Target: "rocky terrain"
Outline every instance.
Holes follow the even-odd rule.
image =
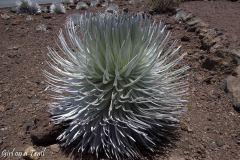
[[[188,53],[183,62],[191,67],[189,71],[190,94],[187,112],[182,117],[179,130],[178,140],[167,147],[159,149],[157,153],[147,155],[142,158],[156,160],[236,160],[240,159],[240,112],[240,33],[240,19],[239,14],[240,6],[240,2],[222,1],[192,1],[183,3],[176,12],[164,13],[149,12],[149,8],[144,0],[140,2],[116,0],[114,2],[119,8],[109,11],[113,12],[117,11],[146,13],[152,16],[156,22],[163,21],[172,33],[171,40],[179,40],[178,44],[182,46],[181,52],[187,52]],[[100,6],[74,9],[77,6],[70,6],[66,14],[60,14],[42,13],[38,15],[18,15],[8,8],[0,10],[0,29],[1,33],[0,50],[0,138],[0,159],[12,160],[27,159],[53,160],[51,159],[64,160],[72,159],[61,151],[55,139],[64,126],[53,126],[50,120],[47,110],[50,101],[48,88],[41,70],[49,69],[46,62],[48,60],[47,53],[47,45],[57,49],[57,36],[61,28],[64,28],[64,23],[67,17],[72,14],[88,12],[104,12],[108,6],[102,5],[98,5]],[[86,157],[86,159],[95,159],[92,157]],[[25,157],[20,155],[26,153]]]

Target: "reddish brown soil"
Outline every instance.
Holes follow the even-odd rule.
[[[51,101],[48,96],[45,90],[47,86],[41,70],[47,69],[46,61],[47,59],[47,46],[56,47],[57,34],[60,28],[63,28],[63,24],[66,16],[70,14],[80,12],[75,10],[68,11],[67,15],[51,15],[51,19],[45,19],[40,15],[32,16],[34,21],[26,21],[26,16],[15,15],[6,10],[1,10],[2,13],[8,13],[12,17],[8,20],[0,19],[0,63],[0,139],[0,155],[4,149],[11,151],[16,147],[16,151],[23,151],[28,146],[32,144],[29,132],[40,121],[50,122],[46,117],[47,111],[47,104]],[[192,67],[189,72],[190,92],[188,110],[182,118],[181,127],[179,131],[180,138],[173,147],[165,150],[163,154],[153,154],[151,159],[160,160],[185,160],[236,160],[240,159],[240,130],[239,125],[240,119],[240,115],[233,109],[231,100],[228,95],[224,92],[224,80],[226,76],[224,68],[217,66],[211,70],[205,69],[202,65],[204,60],[213,56],[207,52],[200,49],[201,44],[199,38],[194,33],[185,31],[185,25],[176,23],[173,16],[165,15],[154,15],[155,19],[164,21],[172,32],[172,39],[180,39],[184,36],[190,37],[190,41],[184,42],[179,42],[183,47],[181,52],[189,52],[183,63]],[[39,160],[66,160],[71,158],[66,158],[62,152],[53,152],[48,145],[44,154]],[[122,2],[121,8],[128,7],[130,10],[139,11],[143,10],[141,6],[129,6]],[[48,28],[47,32],[36,31],[36,26],[40,24],[45,24]],[[6,158],[0,158],[10,160],[21,159],[23,158],[9,156]],[[37,146],[33,146],[39,151],[46,147]],[[222,25],[223,29],[228,30],[228,25]],[[210,3],[206,1],[205,6]],[[231,30],[231,33],[238,33]],[[197,1],[196,9],[199,5]],[[191,4],[192,9],[195,4]],[[208,8],[210,13],[211,8],[207,7]]]
[[[240,36],[240,1],[236,2],[224,1],[194,1],[190,2],[182,3],[181,7],[199,17],[203,20],[208,23],[213,27],[218,29],[228,35],[228,38],[234,42],[239,44],[240,46],[240,40],[239,42]]]

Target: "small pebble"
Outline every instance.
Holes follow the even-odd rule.
[[[36,154],[33,154],[37,151],[32,147],[34,146],[30,146],[26,148],[24,152],[24,159],[29,160],[38,160],[39,159],[39,155],[38,157]]]
[[[54,145],[50,145],[51,152],[52,151],[58,153],[60,150],[60,148],[58,144],[52,144]]]

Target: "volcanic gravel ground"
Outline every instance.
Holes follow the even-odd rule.
[[[188,2],[181,4],[181,7],[197,16],[203,20],[211,25],[211,27],[216,28],[221,31],[224,32],[233,43],[240,45],[240,40],[239,42],[240,36],[240,1],[235,2],[225,1],[196,1]]]

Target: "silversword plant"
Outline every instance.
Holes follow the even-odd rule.
[[[61,3],[53,3],[50,7],[50,13],[62,14],[66,13],[66,11],[65,6]]]
[[[111,159],[135,159],[141,157],[141,147],[153,151],[164,141],[170,139],[169,135],[174,131],[178,124],[178,117],[182,112],[186,102],[185,98],[187,94],[187,82],[185,73],[188,68],[187,66],[179,67],[178,64],[183,59],[183,55],[179,55],[179,51],[180,47],[175,47],[176,42],[169,46],[167,42],[170,34],[162,23],[158,24],[154,22],[146,16],[138,15],[121,14],[117,15],[107,13],[99,15],[86,14],[74,16],[74,20],[70,17],[66,23],[66,36],[61,30],[59,36],[60,46],[63,54],[59,54],[56,50],[49,48],[50,66],[54,72],[44,72],[47,78],[56,99],[51,105],[52,120],[57,124],[65,122],[70,125],[58,138],[63,148],[70,149],[73,153],[86,154],[104,155]]]
[[[65,4],[74,4],[74,0],[62,0],[62,3]]]
[[[17,13],[24,13],[33,14],[37,14],[41,13],[41,8],[38,3],[34,3],[36,2],[33,3],[31,0],[19,0],[21,1],[17,1],[17,5],[16,10]]]

